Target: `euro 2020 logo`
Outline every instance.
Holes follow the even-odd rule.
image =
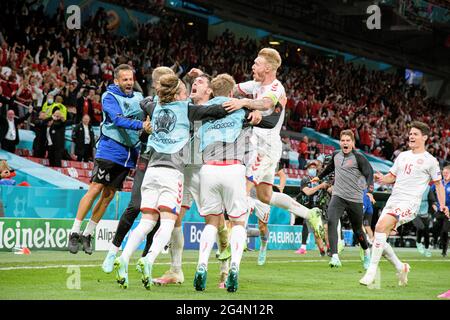
[[[163,109],[161,110],[160,110],[155,118],[154,125],[154,129],[157,134],[161,132],[167,134],[171,132],[175,127],[175,126],[177,119],[176,115],[172,110],[168,109]]]

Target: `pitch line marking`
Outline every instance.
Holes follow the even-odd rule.
[[[0,271],[22,270],[37,269],[51,269],[60,268],[79,267],[84,268],[97,267],[101,267],[101,264],[86,264],[82,265],[70,264],[60,265],[36,266],[22,266],[4,267],[0,267]],[[282,264],[291,263],[300,263],[298,262],[314,263],[321,262],[325,264],[326,260],[320,259],[313,259],[309,260],[278,260],[280,261],[275,260],[272,262],[273,264],[278,263]],[[446,262],[450,263],[450,259],[428,260],[430,259],[408,259],[407,262]],[[340,260],[343,262],[361,262],[358,258],[353,260]],[[170,265],[170,262],[161,262],[159,263],[153,263],[156,265]],[[185,262],[182,264],[197,264],[197,262]],[[219,263],[218,261],[214,263]]]

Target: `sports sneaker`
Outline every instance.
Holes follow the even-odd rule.
[[[264,265],[266,260],[267,247],[266,246],[264,250],[260,249],[259,253],[258,258],[257,264],[260,266]]]
[[[119,284],[121,288],[125,289],[128,288],[128,264],[124,261],[122,257],[119,257],[114,260],[114,269],[116,273],[116,279]]]
[[[80,234],[76,233],[70,233],[69,237],[69,241],[68,248],[70,252],[70,253],[75,254],[77,253],[79,249],[80,239]]]
[[[432,256],[432,253],[430,249],[424,249],[424,253],[425,257],[429,258],[430,257]]]
[[[328,255],[331,259],[332,255],[331,250],[330,248],[327,248],[327,253],[326,251],[327,257]]]
[[[228,292],[236,292],[238,288],[238,269],[234,266],[232,266],[228,275],[225,285]]]
[[[194,284],[193,282],[194,288],[198,291],[204,291],[206,287],[207,275],[207,270],[205,265],[204,264],[200,264],[202,265],[198,266],[194,277]]]
[[[144,286],[147,290],[151,290],[152,280],[151,282],[152,276],[151,277],[152,269],[152,265],[150,264],[146,258],[140,258],[137,263],[138,266],[139,264],[139,268],[141,271],[142,277],[141,275],[141,280]]]
[[[337,257],[332,257],[329,263],[329,265],[332,269],[333,267],[337,268],[342,267],[342,264],[339,258]]]
[[[368,255],[364,255],[363,262],[363,266],[365,270],[369,270],[368,269],[370,265],[370,262],[371,258],[370,254]]]
[[[317,234],[324,242],[325,240],[325,233],[321,217],[322,210],[318,208],[313,208],[309,210],[308,211],[308,221],[312,227],[316,235]]]
[[[103,262],[102,266],[102,270],[106,273],[108,273],[108,274],[112,272],[114,268],[114,262],[116,258],[116,254],[112,252],[108,252],[108,253]]]
[[[164,273],[164,275],[159,278],[153,279],[152,278],[152,282],[155,284],[161,285],[174,284],[182,284],[184,281],[184,275],[182,269],[178,272],[176,272],[171,269],[170,269]]]
[[[373,270],[371,271],[367,271],[363,277],[363,278],[360,279],[359,283],[362,285],[368,286],[368,287],[372,285],[375,281],[377,270],[373,271]]]
[[[424,253],[424,245],[420,243],[416,243],[416,246],[419,253],[423,255]]]
[[[402,269],[396,274],[399,280],[398,285],[401,286],[406,286],[408,282],[408,277],[407,279],[408,274],[410,271],[410,265],[406,263],[404,263]]]
[[[81,240],[83,247],[83,251],[87,254],[91,255],[93,252],[91,245],[91,235],[86,236],[82,235],[81,236]]]
[[[307,250],[303,248],[299,248],[299,249],[294,252],[301,255],[308,253],[307,252]]]
[[[320,249],[322,250],[319,250],[320,256],[323,257],[327,254],[326,253],[324,249]]]
[[[221,252],[218,258],[218,260],[222,261],[227,260],[230,258],[231,258],[231,248],[229,244],[226,249]]]
[[[438,298],[450,299],[450,290],[446,292],[445,292],[438,296]]]

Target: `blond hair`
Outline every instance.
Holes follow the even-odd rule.
[[[167,74],[160,77],[159,82],[159,86],[157,89],[157,94],[161,103],[169,103],[175,100],[175,95],[180,92],[179,91],[181,86],[182,81],[175,75],[173,74]]]
[[[160,78],[164,75],[171,74],[171,75],[175,75],[174,71],[170,68],[165,66],[161,66],[154,69],[152,73],[152,81],[156,83],[159,83]]]
[[[6,170],[12,171],[11,170],[11,169],[7,163],[7,161],[5,160],[1,160],[0,163],[0,172],[2,172]]]
[[[281,66],[282,60],[280,55],[278,51],[272,48],[264,48],[259,51],[258,56],[263,57],[270,66],[275,71]]]
[[[220,74],[215,77],[211,82],[211,86],[213,93],[214,97],[222,96],[226,97],[230,96],[230,95],[234,88],[236,84],[234,78],[230,75],[226,73],[222,74]]]

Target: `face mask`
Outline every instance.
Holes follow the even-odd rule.
[[[49,103],[47,104],[52,104],[53,103],[53,99],[49,99],[47,102]]]
[[[314,177],[315,177],[317,173],[317,169],[308,169],[307,172],[309,176]]]

